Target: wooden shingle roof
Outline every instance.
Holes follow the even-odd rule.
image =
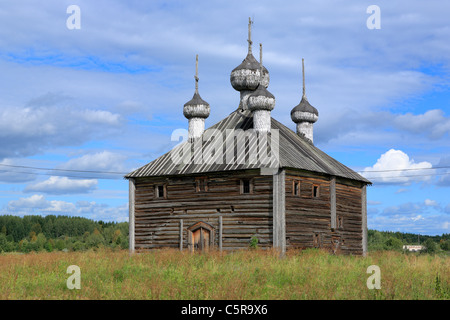
[[[272,130],[277,129],[279,134],[277,147],[279,156],[277,167],[298,169],[355,180],[368,184],[371,182],[325,153],[281,123],[272,118],[271,122]],[[125,178],[130,178],[164,176],[199,174],[211,172],[222,172],[269,167],[259,161],[226,161],[224,152],[223,161],[216,161],[208,163],[195,160],[195,154],[182,163],[174,162],[174,158],[178,159],[179,151],[189,142],[184,142],[160,157],[125,176]],[[208,129],[204,134],[211,129],[216,129],[223,133],[223,148],[234,138],[234,130],[245,130],[253,128],[253,120],[252,113],[247,110],[237,109],[228,116]],[[247,157],[256,151],[257,145],[256,139],[250,138],[245,151]],[[210,140],[206,140],[198,150],[207,154],[215,147]]]

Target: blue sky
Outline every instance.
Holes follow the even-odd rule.
[[[200,94],[211,106],[211,115],[206,121],[207,128],[237,109],[240,94],[230,86],[229,73],[246,57],[248,16],[254,19],[252,36],[255,50],[261,41],[264,48],[264,64],[270,73],[269,91],[277,98],[272,116],[294,130],[296,125],[290,120],[290,110],[301,100],[301,58],[305,59],[307,96],[311,104],[319,110],[319,119],[314,126],[314,139],[316,146],[355,170],[361,172],[375,183],[368,190],[368,225],[371,229],[435,234],[450,233],[450,47],[449,4],[441,1],[328,1],[194,1],[113,1],[47,0],[41,3],[29,0],[13,1],[0,0],[0,165],[0,214],[66,214],[110,221],[128,221],[128,184],[121,175],[149,162],[174,146],[169,137],[175,129],[188,127],[182,112],[183,105],[192,98],[194,87],[195,54],[199,55]],[[74,4],[80,7],[81,29],[67,29],[67,7]],[[367,7],[374,4],[380,7],[381,29],[367,29]],[[113,172],[108,175],[86,171]]]

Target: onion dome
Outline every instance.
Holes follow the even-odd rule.
[[[247,56],[239,66],[232,70],[231,74],[230,79],[231,84],[235,90],[240,91],[251,90],[255,90],[259,85],[261,81],[260,66],[258,62],[252,54],[250,50]],[[262,84],[267,88],[270,80],[268,70],[263,66],[263,77]]]
[[[192,99],[184,105],[183,112],[184,116],[188,119],[195,118],[207,118],[210,114],[210,107],[208,103],[202,99],[197,91],[196,91]]]
[[[305,80],[304,63],[304,59],[302,59],[303,88],[303,95],[301,100],[299,104],[292,109],[291,114],[291,118],[297,125],[297,134],[302,137],[307,138],[305,139],[311,143],[313,143],[313,125],[318,119],[318,110],[311,105],[307,99],[305,91]]]
[[[262,110],[271,111],[274,109],[275,105],[275,97],[263,86],[265,85],[259,85],[255,91],[249,96],[248,105],[248,109],[251,111]]]
[[[304,122],[309,122],[313,123],[317,121],[318,119],[318,110],[309,103],[306,97],[307,96],[303,96],[300,103],[295,107],[291,110],[291,118],[295,123]]]
[[[248,101],[248,108],[250,111],[263,110],[270,111],[274,109],[275,103],[275,97],[267,90],[265,86],[262,82],[264,77],[260,77],[259,82],[260,82],[256,90],[249,96]],[[262,44],[260,44],[260,70],[262,70]]]
[[[306,97],[305,86],[304,60],[302,58],[302,65],[303,87],[303,95],[300,103],[291,110],[291,119],[296,123],[302,122],[306,122],[315,123],[318,119],[318,110],[310,104]]]
[[[238,91],[255,90],[261,82],[261,71],[260,64],[255,58],[252,53],[251,28],[252,21],[249,17],[248,36],[248,53],[246,57],[241,64],[232,70],[230,77],[230,82],[234,89]],[[263,85],[267,88],[269,84],[269,74],[267,69],[263,67],[262,76],[263,74],[262,81]]]
[[[208,103],[202,99],[198,91],[198,56],[197,54],[196,59],[195,92],[193,98],[184,105],[183,112],[184,116],[188,119],[197,118],[207,118],[210,114],[210,107]]]

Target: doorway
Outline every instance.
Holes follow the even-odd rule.
[[[206,223],[202,222],[198,222],[193,225],[187,229],[188,231],[189,240],[188,244],[192,252],[193,251],[208,251],[209,248],[213,246],[213,241],[214,237],[213,228],[212,226]]]

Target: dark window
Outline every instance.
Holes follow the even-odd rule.
[[[251,184],[249,179],[243,179],[242,182],[242,193],[247,194],[249,194],[251,190]]]
[[[315,198],[319,197],[319,186],[315,185],[313,187],[313,197]]]
[[[293,186],[293,195],[298,196],[299,194],[299,189],[300,183],[298,181],[294,181]]]
[[[158,197],[164,197],[164,186],[158,186]]]
[[[159,198],[165,198],[165,189],[164,185],[158,185],[156,189],[158,199]]]
[[[207,178],[198,178],[196,181],[196,192],[204,192],[208,191],[208,187]]]
[[[340,229],[344,228],[343,227],[343,218],[342,216],[338,216],[338,220],[337,227]]]

